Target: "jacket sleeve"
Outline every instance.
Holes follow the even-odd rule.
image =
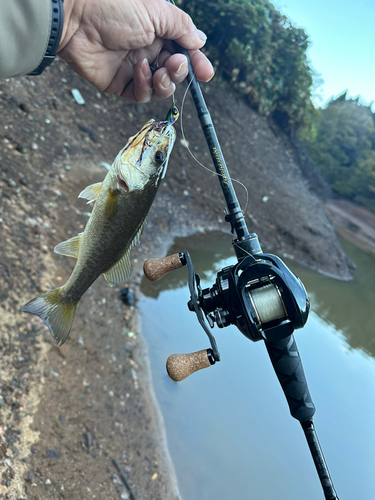
[[[43,58],[46,51],[50,36],[52,15],[51,4],[51,0],[0,0],[0,78],[7,78],[24,75],[32,71],[38,67]]]

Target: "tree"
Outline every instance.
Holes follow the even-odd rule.
[[[311,103],[310,90],[313,82],[311,69],[308,64],[306,53],[309,43],[308,37],[302,29],[294,27],[290,20],[279,12],[268,0],[184,0],[179,0],[178,4],[191,15],[193,19],[207,34],[208,38],[205,49],[217,68],[217,73],[238,91],[245,95],[250,105],[264,115],[271,116],[288,131],[293,124],[301,121],[307,108]]]
[[[305,130],[300,136],[307,147],[309,154],[320,167],[334,190],[341,194],[370,208],[375,211],[375,117],[370,106],[360,104],[359,98],[353,99],[348,98],[345,92],[336,99],[332,99],[326,108],[320,111],[320,118],[317,128],[315,121],[316,132],[308,134]]]

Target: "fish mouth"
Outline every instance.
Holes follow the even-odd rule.
[[[157,183],[165,177],[169,159],[176,137],[176,133],[172,124],[167,121],[159,121],[149,120],[136,135],[129,139],[128,143],[119,154],[115,162],[115,170],[119,187],[127,191],[134,189],[140,189],[151,177]],[[154,156],[159,150],[164,156],[163,161],[159,163]],[[122,169],[122,164],[128,161],[126,158],[130,158],[128,164],[133,172]]]
[[[158,146],[163,146],[163,150],[165,147],[165,142],[167,142],[165,159],[163,163],[158,167],[157,172],[158,174],[162,172],[164,178],[166,168],[169,158],[176,136],[174,127],[166,121],[159,122],[155,122],[149,125],[148,129],[144,137],[144,141],[139,159],[136,164],[137,167],[141,168],[142,161],[144,161],[149,155],[153,153]]]

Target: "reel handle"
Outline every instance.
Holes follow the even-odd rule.
[[[271,361],[288,403],[291,415],[301,422],[306,422],[311,420],[315,412],[315,408],[309,390],[298,349],[293,334],[283,339],[277,341],[265,342]]]
[[[157,281],[171,271],[179,268],[184,266],[186,262],[183,261],[181,254],[178,253],[162,258],[149,259],[145,261],[143,268],[144,273],[147,278],[151,281]]]
[[[204,349],[196,352],[181,354],[175,354],[168,357],[166,365],[167,373],[172,380],[176,382],[183,380],[195,372],[215,364],[215,361],[212,349]]]

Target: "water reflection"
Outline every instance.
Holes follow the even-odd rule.
[[[293,262],[287,261],[287,265],[299,276],[308,291],[312,305],[312,310],[328,323],[334,325],[336,329],[342,331],[347,341],[352,348],[364,350],[368,354],[375,357],[375,261],[374,257],[359,250],[345,241],[341,241],[342,246],[351,259],[357,264],[354,280],[350,282],[343,282],[326,277],[303,267]],[[217,263],[225,259],[235,258],[231,243],[231,235],[219,232],[207,232],[184,238],[177,238],[169,250],[168,255],[184,251],[190,252],[196,272],[200,275],[202,280],[209,280],[213,283],[215,276],[212,263]],[[161,292],[185,287],[187,283],[187,271],[185,267],[170,274],[167,279],[152,284],[146,279],[142,279],[141,290],[146,297],[157,298]],[[214,267],[216,272],[220,269]]]
[[[169,274],[159,282],[150,284],[144,280],[142,284],[143,295],[140,305],[142,316],[142,330],[147,342],[156,394],[165,420],[169,446],[184,500],[226,500],[234,498],[264,500],[299,500],[303,497],[309,500],[321,500],[323,496],[309,452],[297,422],[290,416],[284,396],[277,381],[263,342],[251,343],[232,326],[214,331],[222,357],[221,362],[188,378],[179,384],[172,382],[165,373],[165,361],[171,353],[190,352],[208,347],[207,339],[194,314],[188,311],[187,268]],[[313,310],[304,329],[296,332],[296,338],[317,411],[315,421],[321,443],[336,487],[342,500],[363,499],[375,499],[375,485],[372,478],[375,461],[374,421],[375,411],[375,361],[362,351],[373,352],[371,328],[374,319],[370,301],[374,293],[373,280],[374,262],[361,253],[354,258],[355,249],[345,248],[358,265],[355,282],[351,283],[335,281],[291,264],[291,268],[302,278],[313,301]],[[229,234],[213,233],[177,240],[168,254],[188,250],[205,287],[213,283],[220,267],[236,262]],[[353,349],[348,349],[348,344],[334,324],[347,335]]]
[[[357,267],[353,282],[342,282],[325,277],[293,263],[287,263],[300,278],[303,282],[310,296],[313,310],[328,323],[333,324],[337,330],[342,331],[347,341],[352,348],[364,350],[368,354],[375,357],[375,260],[373,255],[367,254],[346,242],[341,240],[342,246],[351,259],[356,263]]]
[[[168,251],[167,255],[188,251],[192,259],[195,270],[200,276],[202,280],[214,280],[216,277],[212,270],[215,265],[212,264],[233,257],[233,262],[237,261],[231,244],[232,238],[229,234],[217,231],[198,233],[194,236],[183,238],[176,238],[173,244]],[[146,297],[157,298],[162,291],[181,288],[187,286],[187,269],[183,268],[173,272],[168,275],[168,279],[163,279],[151,284],[145,277],[141,284],[141,291]]]

